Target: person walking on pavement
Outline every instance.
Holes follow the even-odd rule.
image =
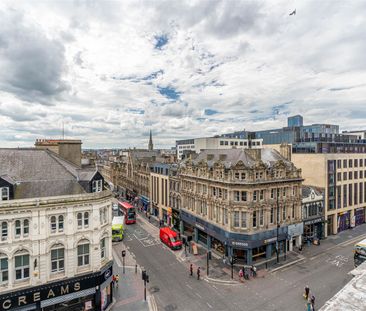
[[[200,280],[200,267],[198,267],[197,270],[197,280]]]
[[[239,272],[239,281],[242,282],[244,281],[242,280],[244,275],[243,270],[244,269],[240,269]]]
[[[251,268],[253,277],[256,277],[257,273],[256,272],[256,268],[253,264]]]
[[[190,276],[193,276],[193,264],[190,264]]]
[[[116,288],[118,288],[119,280],[119,276],[117,273],[115,277]]]
[[[310,300],[311,304],[311,310],[314,311],[315,311],[315,297],[316,296],[312,295]]]
[[[309,292],[310,290],[308,285],[307,286],[306,284],[305,289],[304,297],[307,301],[309,297]]]

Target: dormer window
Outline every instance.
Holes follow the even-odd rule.
[[[1,187],[0,190],[0,201],[8,200],[10,199],[9,194],[9,187]]]
[[[103,181],[104,180],[94,180],[92,183],[92,192],[100,192],[102,191]]]

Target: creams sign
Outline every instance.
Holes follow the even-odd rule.
[[[29,290],[23,290],[16,292],[14,292],[0,296],[0,311],[5,311],[35,303],[49,299],[77,292],[81,290],[89,288],[95,286],[95,277],[79,280],[72,282],[58,283],[54,285],[42,286],[30,288]]]

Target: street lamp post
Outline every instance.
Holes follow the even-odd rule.
[[[279,263],[279,230],[280,226],[279,221],[279,189],[277,189],[277,196],[276,200],[277,206],[277,232],[276,247],[277,259],[277,263]]]
[[[146,302],[146,283],[149,283],[149,276],[146,271],[147,270],[142,270],[142,279],[144,282],[144,299]]]
[[[122,254],[123,266],[123,274],[125,274],[125,262],[126,250],[122,250]]]

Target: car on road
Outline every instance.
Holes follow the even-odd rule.
[[[181,249],[182,247],[182,242],[179,238],[177,233],[168,227],[162,227],[164,228],[160,228],[160,234],[159,234],[161,242],[162,242],[168,246],[170,248],[174,250]]]

